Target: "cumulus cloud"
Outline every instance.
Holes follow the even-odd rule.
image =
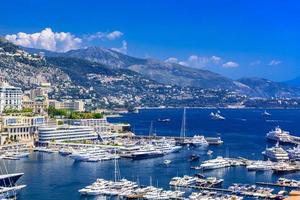
[[[282,61],[278,60],[271,60],[269,63],[270,66],[274,66],[278,65],[282,63]]]
[[[234,67],[238,67],[239,65],[238,63],[230,61],[231,62],[224,62],[224,61],[221,57],[217,56],[214,55],[210,57],[206,56],[191,55],[185,60],[179,60],[178,58],[172,57],[169,58],[164,61],[166,62],[173,63],[177,63],[182,65],[191,67],[196,68],[201,68],[213,66],[228,67],[226,68]]]
[[[128,45],[127,41],[123,40],[122,42],[122,46],[118,48],[111,48],[112,50],[122,53],[126,54],[127,53]]]
[[[14,44],[26,47],[42,49],[51,50],[49,51],[65,52],[73,49],[77,49],[81,47],[82,39],[80,38],[75,36],[68,32],[53,32],[51,28],[46,28],[40,32],[30,34],[22,32],[20,32],[16,34],[6,35],[5,38],[9,41],[13,42]]]
[[[114,40],[119,38],[123,36],[123,33],[119,31],[113,31],[111,32],[98,32],[94,34],[88,35],[85,36],[85,38],[89,41],[96,40],[94,39],[107,40]]]
[[[234,68],[239,66],[239,64],[235,62],[231,61],[224,63],[222,66],[226,68]]]
[[[185,60],[183,60],[181,61],[174,57],[171,57],[165,60],[167,62],[173,63],[177,63],[182,65],[187,66],[198,68],[202,68],[205,67],[210,64],[218,64],[222,60],[221,58],[216,56],[208,57],[195,55],[191,55]]]

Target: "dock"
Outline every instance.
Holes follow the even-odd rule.
[[[169,136],[154,136],[140,135],[136,135],[131,137],[138,139],[160,139],[164,138],[171,139],[175,139],[175,141],[179,144],[183,145],[187,145],[193,143],[191,142],[193,138],[194,137],[189,137]],[[205,139],[209,144],[210,145],[218,145],[223,144],[223,142],[220,137],[205,137]]]
[[[298,186],[284,185],[276,183],[261,182],[256,182],[257,185],[270,186],[276,187],[280,187],[284,188],[282,187],[289,188],[295,188],[299,189],[300,187]]]

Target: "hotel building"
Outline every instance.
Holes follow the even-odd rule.
[[[104,118],[98,119],[69,119],[64,121],[66,124],[80,126],[87,126],[93,128],[96,133],[101,136],[110,135],[111,133],[110,129],[110,125],[107,120],[105,116]]]
[[[12,86],[11,87],[8,83],[4,82],[3,78],[0,75],[0,113],[1,113],[6,109],[14,109],[21,110],[22,108],[22,92],[21,88]]]
[[[40,127],[38,131],[38,142],[41,143],[55,142],[55,141],[59,142],[68,141],[92,140],[97,140],[98,136],[93,130],[93,128],[85,126],[78,126],[60,125],[62,126],[44,127]]]
[[[53,100],[49,100],[49,106],[53,106],[56,109],[67,109],[75,111],[81,112],[85,111],[85,105],[84,101],[80,100],[65,100],[61,101]]]

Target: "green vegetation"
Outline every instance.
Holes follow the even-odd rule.
[[[58,116],[65,118],[72,119],[99,119],[103,118],[103,115],[99,113],[83,112],[76,112],[71,110],[65,109],[56,109],[52,106],[49,106],[48,111],[48,113],[51,118],[55,118],[53,117]]]

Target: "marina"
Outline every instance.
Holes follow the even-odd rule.
[[[246,111],[222,111],[227,119],[223,121],[216,121],[204,118],[208,116],[209,110],[193,110],[187,109],[186,138],[192,138],[193,134],[201,132],[205,138],[214,137],[220,137],[225,142],[221,145],[211,145],[204,147],[193,145],[181,145],[178,151],[166,153],[162,156],[158,156],[141,159],[133,159],[130,153],[139,149],[139,144],[146,148],[146,144],[164,150],[170,150],[170,146],[174,147],[179,144],[175,140],[181,138],[179,133],[182,122],[182,110],[154,110],[140,111],[139,114],[127,114],[120,118],[110,119],[124,121],[134,124],[134,122],[139,123],[138,119],[147,120],[147,114],[158,112],[172,112],[168,117],[171,121],[167,123],[153,123],[157,131],[157,136],[149,136],[149,123],[145,124],[143,130],[136,125],[135,126],[137,136],[118,138],[92,144],[64,143],[52,143],[47,147],[38,147],[30,151],[30,155],[19,160],[5,160],[10,172],[24,172],[19,184],[37,183],[30,186],[46,192],[49,188],[52,192],[46,197],[33,190],[22,190],[18,199],[30,199],[32,194],[36,199],[47,200],[61,195],[61,198],[72,199],[95,199],[94,196],[73,193],[89,185],[98,179],[113,180],[114,174],[114,160],[117,159],[122,173],[120,178],[134,183],[142,188],[153,187],[166,191],[168,195],[172,194],[169,187],[170,180],[175,177],[193,176],[198,172],[208,178],[215,177],[217,181],[223,179],[222,186],[192,185],[188,187],[181,187],[180,191],[184,192],[183,198],[195,198],[201,196],[213,199],[218,197],[225,199],[226,195],[238,196],[238,198],[251,199],[248,194],[238,195],[228,188],[234,184],[246,184],[253,185],[259,182],[274,183],[281,177],[285,177],[289,179],[300,180],[299,170],[287,172],[288,167],[282,163],[264,160],[262,153],[266,148],[265,133],[272,129],[278,122],[268,122],[271,126],[259,131],[260,135],[253,134],[252,124],[257,121],[260,112]],[[108,153],[112,156],[111,160],[92,162],[75,161],[70,156],[75,152],[85,151],[99,155]],[[244,124],[246,121],[236,121],[236,113],[242,113],[250,124],[243,129],[243,133],[238,134],[239,140],[236,135],[222,130],[222,123],[239,124]],[[220,157],[230,163],[231,167],[224,167],[210,170],[190,169],[194,166],[200,166],[203,162],[219,158]],[[210,126],[211,132],[200,130],[192,120],[197,118],[203,120],[203,128],[207,128],[210,123],[220,123],[218,127]],[[48,181],[40,182],[40,177],[27,170],[32,167],[40,169]],[[61,181],[61,175],[70,177],[63,181],[62,185],[69,185],[69,187],[51,189],[53,182],[57,183]],[[136,198],[141,194],[132,193],[129,197]],[[279,145],[288,152],[290,146]],[[64,197],[63,192],[69,192],[71,197]],[[277,165],[278,169],[276,173],[271,170]],[[277,196],[279,191],[274,190],[272,194]],[[296,167],[291,158],[290,166]],[[144,136],[139,135],[141,130],[145,131]],[[156,189],[148,197],[158,193]],[[272,110],[272,117],[276,116],[276,112]],[[275,143],[270,143],[268,148],[273,147]],[[18,170],[14,170],[17,163],[19,167]],[[293,130],[290,126],[284,130]],[[274,165],[270,171],[269,165]],[[165,130],[171,128],[172,132]],[[265,187],[277,187],[271,185]],[[230,127],[231,131],[236,128]],[[242,145],[240,140],[245,141]],[[178,117],[176,122],[176,112]],[[248,139],[250,134],[252,139]],[[119,158],[115,156],[115,151]],[[284,168],[284,172],[279,171]],[[175,124],[178,128],[173,127]],[[83,179],[80,177],[88,177]]]

